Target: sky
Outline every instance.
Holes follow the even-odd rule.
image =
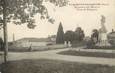
[[[68,30],[73,30],[74,32],[77,27],[81,27],[84,31],[86,36],[90,36],[93,29],[97,29],[101,28],[101,24],[100,19],[101,19],[101,15],[104,15],[106,17],[106,21],[105,25],[107,30],[108,30],[108,34],[112,29],[115,29],[115,0],[70,0],[69,4],[74,4],[78,3],[76,4],[85,3],[106,3],[109,5],[105,6],[99,6],[101,7],[96,10],[98,11],[81,11],[77,10],[74,6],[70,5],[68,5],[64,7],[57,7],[50,3],[48,2],[43,4],[47,7],[47,8],[50,16],[55,19],[55,23],[53,24],[52,24],[48,22],[46,21],[48,20],[40,20],[39,18],[39,14],[38,14],[35,16],[36,22],[35,24],[38,25],[34,28],[36,29],[28,29],[26,25],[16,25],[12,23],[9,23],[8,26],[8,41],[12,41],[13,39],[13,33],[15,36],[15,40],[20,39],[26,37],[33,37],[37,38],[48,37],[50,35],[56,35],[58,28],[60,22],[62,22],[63,28],[65,33]],[[3,35],[2,32],[3,31],[0,31],[0,35]]]

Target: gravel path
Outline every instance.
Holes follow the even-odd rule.
[[[8,55],[8,60],[11,61],[19,60],[28,59],[46,59],[57,60],[61,60],[73,62],[77,62],[91,64],[100,64],[104,65],[115,66],[115,58],[105,58],[91,57],[77,56],[64,55],[56,54],[56,53],[68,50],[70,49],[68,48],[64,49],[59,49],[46,51],[36,52],[25,52],[21,53],[17,52],[9,52]]]

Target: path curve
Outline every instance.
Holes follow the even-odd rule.
[[[64,55],[56,54],[59,52],[65,51],[70,49],[68,48],[65,49],[59,49],[46,51],[32,52],[25,52],[21,53],[17,52],[9,52],[8,55],[8,60],[11,61],[21,60],[28,59],[47,59],[56,60],[60,60],[72,62],[77,62],[91,64],[99,64],[104,65],[115,66],[115,58],[106,58],[92,57],[77,56]]]

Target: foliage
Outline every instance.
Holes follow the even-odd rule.
[[[109,40],[109,43],[113,46],[115,46],[115,40]]]
[[[91,36],[91,40],[95,43],[97,43],[99,40],[99,31],[97,29],[93,29],[93,31],[91,32],[93,32]]]
[[[115,53],[110,53],[98,52],[94,51],[96,52],[88,51],[88,49],[85,50],[85,48],[82,52],[82,50],[70,50],[59,52],[58,54],[66,55],[79,56],[90,57],[94,57],[107,58],[115,58]]]
[[[95,44],[92,40],[88,40],[86,44],[87,48],[91,48],[95,46]]]
[[[71,31],[66,31],[66,33],[64,35],[65,41],[68,43],[70,40],[71,44],[74,40],[74,32],[70,30]]]
[[[57,6],[60,7],[66,6],[68,2],[67,0],[0,0],[0,16],[4,15],[3,14],[3,5],[5,5],[6,9],[6,14],[7,14],[6,16],[7,22],[11,22],[11,20],[13,20],[12,22],[18,25],[25,24],[27,24],[28,27],[32,29],[33,28],[37,25],[34,25],[35,21],[34,17],[33,19],[34,15],[36,15],[38,12],[41,16],[40,15],[40,19],[48,19],[49,22],[54,23],[54,20],[50,18],[49,14],[48,13],[47,6],[46,8],[44,4],[43,6],[43,2],[48,2],[52,3]],[[5,1],[5,4],[3,4],[3,1]]]
[[[75,40],[82,41],[83,40],[85,36],[84,31],[80,28],[82,27],[77,27],[75,31],[75,37],[76,35]]]
[[[75,31],[76,32],[72,31],[66,31],[65,36],[65,40],[68,44],[69,40],[71,43],[76,43],[82,41],[83,41],[83,40],[85,36],[84,31],[80,28],[82,27],[78,27]]]
[[[112,32],[107,35],[108,41],[112,46],[115,46],[115,32],[114,31]]]
[[[57,44],[64,44],[64,33],[62,23],[60,22],[57,34],[56,41]]]

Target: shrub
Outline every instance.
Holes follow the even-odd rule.
[[[115,40],[109,40],[108,42],[113,46],[115,46]]]
[[[88,40],[90,41],[87,41],[86,46],[86,48],[93,48],[91,47],[95,46],[95,44],[92,40]]]

